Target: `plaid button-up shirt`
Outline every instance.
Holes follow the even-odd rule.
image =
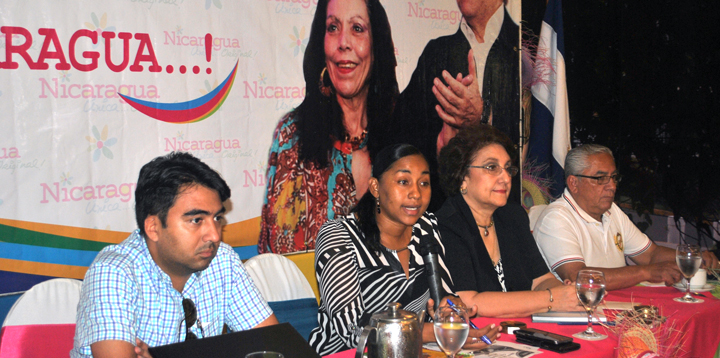
[[[238,256],[228,244],[220,243],[217,254],[207,269],[191,275],[181,293],[173,288],[170,277],[159,268],[150,255],[144,239],[137,230],[120,244],[106,247],[99,253],[87,272],[84,280],[77,312],[77,325],[71,357],[92,357],[90,344],[105,340],[122,340],[135,344],[135,337],[139,338],[151,347],[175,343],[185,339],[185,328],[182,298],[190,298],[197,308],[198,322],[190,329],[199,337],[221,335],[224,323],[233,331],[250,329],[268,318],[273,313],[246,272]]]

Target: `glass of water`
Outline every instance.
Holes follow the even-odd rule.
[[[592,327],[592,315],[595,309],[600,303],[605,295],[606,287],[605,277],[603,272],[595,270],[580,270],[577,275],[575,286],[576,286],[576,293],[578,298],[584,307],[588,315],[588,326],[585,331],[574,334],[574,337],[586,340],[604,340],[607,336],[594,331]]]
[[[434,319],[434,332],[438,345],[449,358],[454,358],[456,353],[460,351],[461,347],[464,345],[469,333],[468,314],[466,308],[444,306],[437,308]]]
[[[686,294],[682,297],[674,298],[674,301],[689,303],[698,303],[703,302],[703,300],[692,297],[690,293],[690,280],[698,271],[702,263],[702,259],[700,247],[698,245],[680,244],[676,249],[676,261],[679,268],[686,280]]]

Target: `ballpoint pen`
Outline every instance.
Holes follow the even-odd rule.
[[[453,302],[449,299],[446,300],[451,309],[459,313],[457,308]],[[492,342],[486,335],[485,335],[479,338],[485,343],[491,346]],[[468,318],[468,322],[471,328],[478,330],[479,328],[473,323]]]

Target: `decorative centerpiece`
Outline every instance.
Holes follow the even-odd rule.
[[[671,323],[666,323],[666,318],[662,316],[657,307],[645,305],[639,305],[630,310],[616,315],[615,326],[605,326],[618,337],[617,358],[668,358],[680,355],[682,342],[685,338],[682,328],[678,329]]]

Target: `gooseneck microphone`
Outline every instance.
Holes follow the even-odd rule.
[[[431,297],[434,301],[434,309],[438,308],[441,299],[445,296],[445,292],[442,286],[441,270],[438,258],[438,248],[433,239],[431,238],[426,238],[425,242],[421,246],[421,255],[423,259],[427,275],[430,294]]]

